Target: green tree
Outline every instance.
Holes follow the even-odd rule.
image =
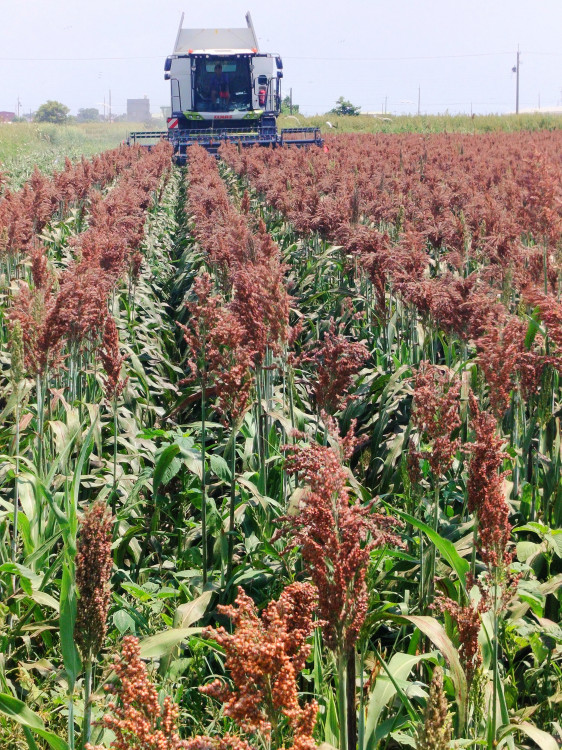
[[[64,124],[67,120],[70,109],[60,102],[52,100],[49,100],[40,106],[34,116],[34,120],[38,122],[47,122],[59,124]]]
[[[354,105],[348,100],[347,100],[341,95],[336,102],[335,106],[330,112],[331,114],[342,115],[347,115],[356,116],[360,114],[360,107]]]
[[[290,96],[288,95],[283,98],[281,105],[281,110],[282,114],[291,114],[291,109]],[[295,114],[299,113],[299,105],[294,103],[292,105],[292,113]]]
[[[96,108],[82,108],[78,110],[77,119],[78,122],[84,122],[99,121],[100,117],[100,111]]]

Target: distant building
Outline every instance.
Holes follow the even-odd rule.
[[[127,99],[127,120],[131,122],[147,122],[151,120],[150,105],[150,100],[146,96],[140,99]]]
[[[12,122],[16,116],[17,115],[13,112],[4,111],[0,111],[0,122]]]

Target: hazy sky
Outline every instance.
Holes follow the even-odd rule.
[[[24,112],[34,110],[47,99],[59,99],[76,113],[79,108],[96,107],[101,110],[111,91],[113,113],[125,112],[127,98],[149,97],[153,113],[169,103],[169,83],[163,80],[163,61],[172,51],[182,10],[186,12],[184,27],[245,26],[244,13],[250,9],[262,51],[281,53],[285,65],[284,94],[292,87],[294,100],[306,114],[328,111],[341,94],[366,111],[416,112],[420,90],[421,112],[509,112],[515,109],[515,63],[518,44],[521,50],[520,101],[521,109],[562,105],[562,0],[283,0],[101,0],[0,0],[0,110],[15,111],[18,95]]]

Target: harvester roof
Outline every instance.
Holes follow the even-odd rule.
[[[246,28],[202,29],[182,29],[183,14],[179,29],[174,50],[174,55],[185,55],[193,53],[222,54],[250,53],[258,51],[258,42],[248,13],[246,19],[248,24]]]

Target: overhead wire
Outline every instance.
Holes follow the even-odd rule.
[[[408,61],[454,59],[499,56],[510,56],[514,54],[514,50],[506,51],[436,55],[389,56],[372,56],[366,57],[334,56],[324,57],[283,55],[284,59],[289,60],[366,62],[373,61]],[[104,57],[100,56],[92,57],[8,57],[0,56],[0,61],[9,62],[68,62],[144,60],[165,59],[167,54],[146,56],[110,56]],[[521,54],[529,55],[562,56],[562,52],[551,52],[545,51],[535,52],[522,50]]]

